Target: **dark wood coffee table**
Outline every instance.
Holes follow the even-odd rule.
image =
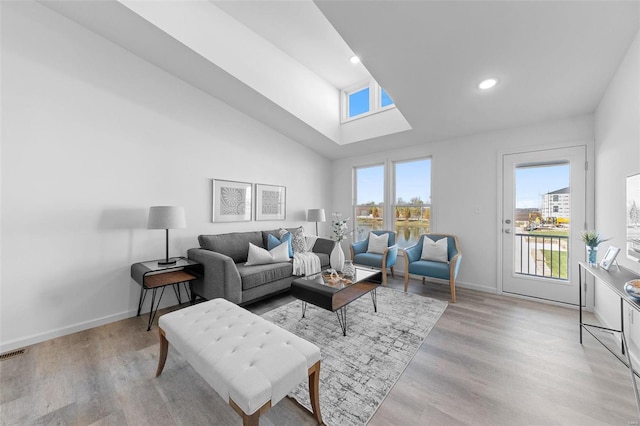
[[[344,336],[346,336],[347,326],[347,305],[367,293],[371,294],[374,309],[377,313],[377,306],[376,289],[382,284],[382,273],[378,270],[359,267],[355,267],[356,272],[354,277],[344,277],[340,275],[339,279],[334,279],[325,271],[296,279],[291,284],[291,295],[302,301],[302,317],[305,318],[306,304],[308,303],[336,313],[339,322]]]

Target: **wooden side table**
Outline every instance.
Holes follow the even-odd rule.
[[[142,306],[144,302],[148,290],[152,291],[151,305],[147,331],[150,330],[166,287],[170,285],[172,286],[180,305],[182,303],[181,294],[181,285],[184,286],[186,295],[191,299],[190,285],[191,281],[201,276],[203,269],[201,264],[187,258],[181,257],[177,258],[171,258],[177,262],[171,265],[159,265],[157,260],[141,262],[131,265],[131,276],[141,287],[137,316],[140,316]],[[157,292],[160,288],[160,293],[158,297]]]

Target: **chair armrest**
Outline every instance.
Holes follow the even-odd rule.
[[[404,250],[406,262],[408,264],[416,261],[419,260],[421,254],[422,248],[419,244],[417,244],[410,247],[405,248]]]
[[[458,273],[462,256],[459,252],[450,260],[450,277],[454,277],[454,279],[457,278]]]
[[[394,266],[397,260],[398,249],[398,245],[396,243],[395,245],[388,247],[385,251],[384,257],[385,259],[385,267],[390,267]]]
[[[355,255],[366,252],[368,248],[368,239],[366,239],[361,241],[355,242],[351,244],[352,252]]]
[[[208,300],[220,297],[224,298],[234,303],[238,304],[242,302],[242,282],[235,263],[231,257],[213,251],[197,248],[188,249],[188,258],[198,262],[202,264],[204,269],[203,277],[197,279],[192,282],[192,288],[195,293]]]

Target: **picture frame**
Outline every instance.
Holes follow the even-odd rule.
[[[600,263],[600,267],[603,269],[608,271],[611,265],[612,265],[620,251],[620,249],[614,246],[609,246],[608,250],[605,253],[605,254]]]
[[[252,221],[252,185],[251,183],[214,179],[212,181],[212,222],[227,222]]]
[[[256,184],[256,210],[255,215],[256,221],[275,220],[285,220],[286,216],[286,187],[284,186],[260,184]]]

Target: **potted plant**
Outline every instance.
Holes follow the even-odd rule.
[[[597,231],[584,231],[581,236],[582,239],[586,246],[588,257],[588,264],[591,266],[597,266],[597,255],[598,245],[603,242],[609,239],[603,239]]]

